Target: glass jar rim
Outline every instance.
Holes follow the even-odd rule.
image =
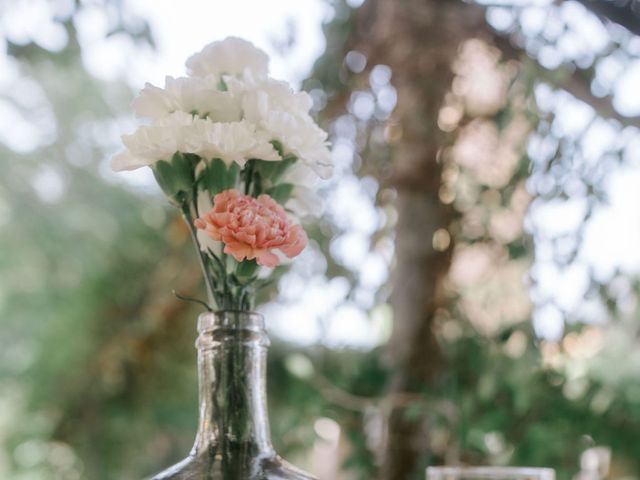
[[[228,310],[220,310],[216,311],[204,312],[198,316],[197,327],[199,333],[206,333],[218,330],[248,330],[262,334],[265,330],[264,316],[260,313],[252,311]]]
[[[518,475],[536,477],[542,480],[554,480],[555,476],[555,472],[552,468],[532,467],[509,467],[487,466],[438,466],[427,468],[427,478],[430,478],[430,474],[441,475],[445,476],[450,475],[481,476],[489,476],[496,479],[506,479],[511,476]]]

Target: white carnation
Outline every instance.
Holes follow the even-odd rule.
[[[127,149],[112,160],[113,170],[129,170],[152,164],[159,160],[169,160],[175,152],[194,153],[205,159],[220,158],[228,164],[235,162],[242,166],[250,159],[275,160],[283,159],[269,142],[277,141],[282,145],[285,155],[293,155],[322,178],[330,177],[333,169],[326,133],[315,122],[309,113],[313,102],[307,92],[294,92],[288,83],[268,78],[268,56],[245,40],[232,37],[212,43],[187,61],[190,77],[166,77],[164,89],[147,84],[132,104],[137,115],[152,118],[152,124],[140,127],[134,134],[122,136]]]
[[[331,176],[333,169],[330,152],[328,148],[327,133],[319,127],[308,113],[312,104],[312,100],[306,92],[294,92],[286,82],[276,81],[271,79],[252,85],[245,85],[245,90],[242,95],[242,106],[245,118],[255,124],[273,139],[281,142],[286,153],[291,153],[308,165],[322,178],[327,178]],[[231,83],[231,90],[240,89],[241,82]]]
[[[139,127],[133,134],[121,136],[126,150],[112,159],[112,169],[116,171],[131,170],[150,165],[159,160],[169,160],[176,151],[184,151],[185,146],[189,141],[189,131],[193,124],[194,120],[192,115],[181,112],[177,112],[157,120],[151,125]]]
[[[307,117],[313,102],[310,96],[305,92],[295,92],[287,82],[270,79],[257,83],[249,80],[243,83],[242,101],[242,105],[244,112],[246,118],[251,121],[257,123],[264,119],[270,111],[277,111],[286,112],[299,117]],[[235,82],[231,83],[231,90],[239,89],[237,85],[241,85],[241,82]],[[235,96],[239,96],[238,92]]]
[[[286,153],[291,153],[311,168],[322,178],[329,178],[333,172],[332,160],[327,141],[328,135],[310,117],[306,118],[280,111],[269,111],[259,125],[266,130],[271,137],[281,142]]]
[[[112,159],[112,168],[117,171],[134,169],[152,164],[159,160],[169,160],[175,152],[194,153],[205,159],[220,158],[228,164],[235,162],[243,166],[248,159],[277,160],[281,159],[265,135],[257,132],[255,126],[247,121],[229,122],[223,123],[201,118],[182,112],[175,112],[155,120],[151,125],[139,127],[132,135],[125,135],[121,138],[128,149]]]
[[[224,40],[213,42],[204,47],[202,51],[190,57],[185,64],[191,76],[221,75],[241,75],[248,73],[257,78],[267,77],[269,59],[267,54],[248,41],[235,37],[228,37]]]
[[[201,119],[196,121],[197,136],[201,141],[199,148],[193,152],[206,159],[220,158],[227,164],[234,162],[242,166],[250,159],[254,158],[264,160],[281,160],[280,156],[264,135],[257,132],[254,125],[244,120],[239,122],[217,123]]]
[[[196,113],[202,117],[206,117],[214,121],[223,122],[237,121],[241,119],[240,100],[229,92],[218,90],[218,80],[215,76],[197,77],[187,77],[175,78],[168,76],[165,80],[165,88],[160,88],[147,83],[137,98],[133,101],[132,105],[136,115],[141,117],[158,118],[177,111],[188,113]]]

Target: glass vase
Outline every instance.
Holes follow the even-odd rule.
[[[266,403],[266,354],[270,343],[264,327],[263,317],[259,313],[239,311],[207,312],[199,316],[197,341],[199,386],[199,423],[195,443],[188,457],[170,468],[154,476],[152,480],[254,480],[315,480],[315,477],[291,465],[278,456],[272,445]]]

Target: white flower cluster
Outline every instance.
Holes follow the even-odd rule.
[[[309,113],[312,101],[306,92],[294,92],[288,84],[268,78],[268,56],[249,42],[238,38],[231,37],[206,46],[201,52],[190,57],[186,63],[190,76],[181,78],[167,77],[164,89],[147,84],[132,104],[137,116],[151,118],[151,124],[139,127],[135,133],[121,137],[127,149],[112,159],[112,166],[115,171],[129,170],[152,165],[159,160],[169,160],[175,152],[196,154],[206,160],[219,158],[228,164],[235,162],[242,166],[250,159],[277,161],[283,158],[273,145],[276,140],[282,147],[283,156],[294,156],[324,178],[331,176],[332,166],[326,133],[317,125]]]

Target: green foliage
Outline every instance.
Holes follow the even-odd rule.
[[[180,206],[193,190],[195,181],[194,170],[199,158],[194,155],[185,155],[177,151],[169,161],[160,160],[153,164],[152,169],[155,178],[163,192],[177,205]]]
[[[266,193],[272,197],[278,203],[282,204],[288,200],[291,196],[294,187],[293,184],[287,183],[281,183],[267,190]]]
[[[258,267],[256,260],[247,260],[249,261],[238,262],[235,270],[235,274],[238,278],[242,280],[246,280],[252,278],[255,274]]]
[[[202,188],[208,192],[211,197],[223,191],[237,186],[240,169],[238,164],[234,163],[228,166],[220,159],[214,159],[207,163],[206,166],[199,175],[198,180],[201,184]]]

